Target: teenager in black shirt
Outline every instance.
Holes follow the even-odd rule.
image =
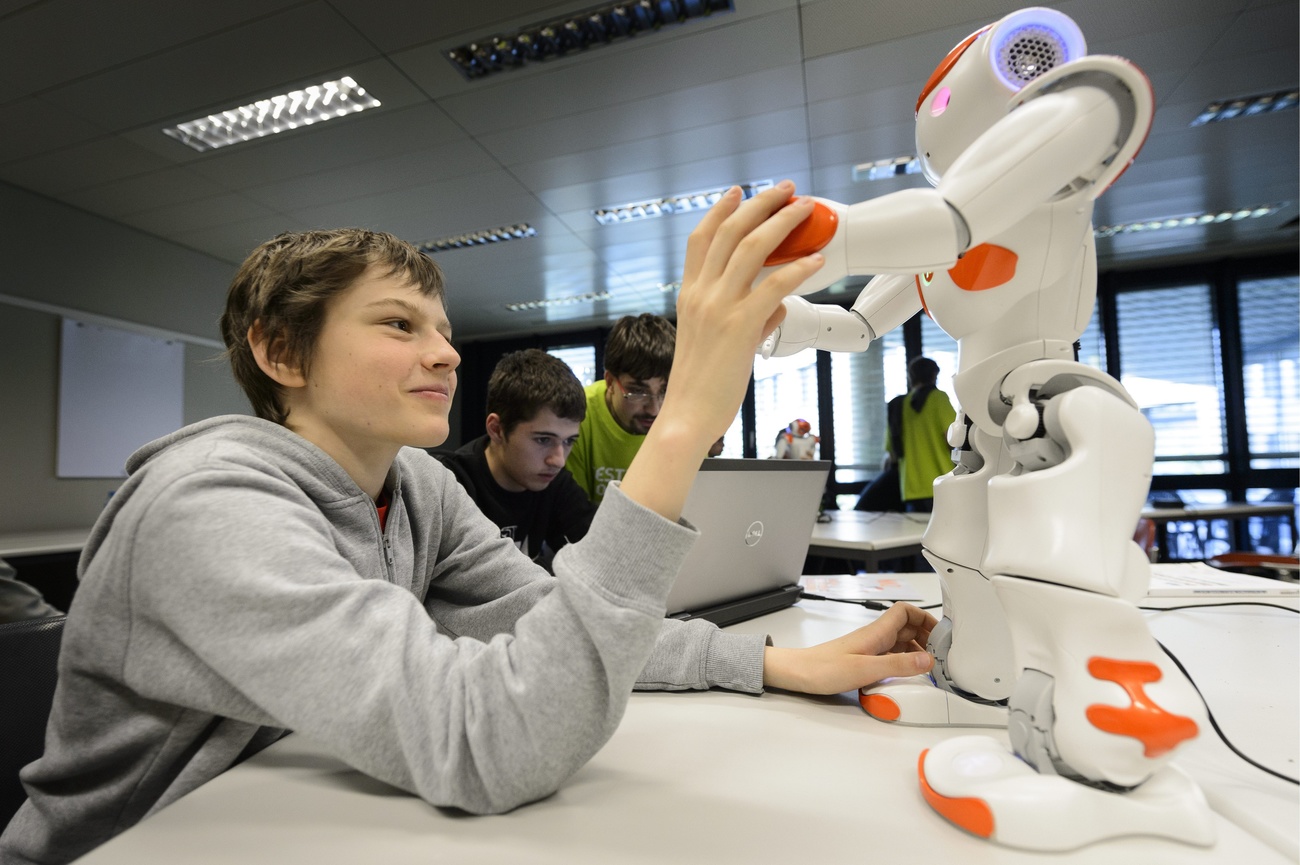
[[[436,455],[455,475],[486,516],[533,559],[549,567],[550,558],[565,544],[584,537],[597,509],[564,466],[586,412],[586,397],[580,382],[564,362],[536,348],[507,354],[497,365],[488,383],[486,433],[453,453]]]

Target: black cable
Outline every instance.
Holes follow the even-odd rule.
[[[1188,604],[1166,607],[1138,606],[1140,610],[1156,612],[1162,612],[1189,609],[1200,609],[1214,607],[1237,606],[1259,606],[1270,607],[1294,613],[1300,613],[1300,609],[1286,606],[1280,604],[1262,601],[1233,601]]]
[[[887,603],[863,599],[833,598],[801,591],[800,599],[826,601],[859,605],[871,610],[884,611],[894,605],[898,601],[892,601]],[[923,610],[935,609],[941,607],[941,603],[926,605],[912,604]]]
[[[1195,691],[1205,707],[1208,719],[1215,731],[1223,742],[1233,753],[1249,764],[1267,773],[1290,783],[1300,785],[1300,779],[1293,778],[1274,770],[1251,758],[1236,747],[1227,737],[1220,727],[1212,712],[1206,699],[1185,667],[1173,653],[1164,645],[1157,640],[1157,644],[1184,675]],[[1275,606],[1270,604],[1264,604],[1268,606]]]
[[[833,598],[814,594],[801,590],[800,599],[827,601],[859,605],[871,610],[883,611],[888,609],[892,604],[885,604],[881,602],[862,599],[855,599]]]

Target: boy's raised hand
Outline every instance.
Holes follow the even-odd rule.
[[[670,379],[673,399],[680,393],[690,415],[702,423],[713,424],[708,443],[725,433],[737,414],[750,377],[756,349],[785,316],[781,300],[823,265],[821,254],[807,256],[769,274],[760,284],[753,285],[768,255],[813,211],[810,197],[792,199],[794,184],[785,181],[744,202],[739,187],[733,187],[704,217],[689,238],[681,289],[679,294],[676,351]]]
[[[739,410],[752,370],[755,350],[785,315],[781,300],[824,264],[820,253],[804,257],[768,274],[758,285],[753,284],[767,257],[791,231],[811,214],[813,205],[810,198],[792,199],[794,183],[786,180],[744,202],[739,187],[732,187],[706,214],[689,238],[681,289],[678,298],[676,347],[665,404],[621,484],[624,494],[671,519],[677,519],[694,477],[711,444],[726,432]]]

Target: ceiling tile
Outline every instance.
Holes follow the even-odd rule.
[[[107,137],[39,156],[10,162],[0,167],[0,178],[21,187],[56,197],[64,193],[136,175],[141,175],[168,167],[168,163],[140,147],[116,137]]]
[[[183,168],[170,167],[67,193],[62,199],[73,205],[105,217],[115,218],[139,212],[177,204],[189,206],[195,201],[222,194],[225,190],[219,185]]]
[[[225,0],[218,4],[204,4],[202,9],[168,0],[133,0],[129,3],[107,4],[98,0],[53,0],[30,4],[15,14],[6,15],[0,34],[0,79],[6,83],[0,102],[59,86],[117,66],[123,56],[144,57],[198,40],[209,35],[267,15],[300,0]]]
[[[787,108],[801,108],[804,103],[803,74],[800,65],[790,65],[725,79],[557,118],[538,116],[523,135],[516,128],[482,135],[477,139],[505,165],[513,165],[641,139],[670,132],[758,115]]]
[[[473,135],[525,126],[533,116],[566,116],[724,78],[735,77],[799,62],[797,48],[786,35],[798,28],[793,11],[783,11],[701,31],[686,28],[657,35],[655,39],[634,40],[548,67],[543,75],[513,76],[501,83],[483,82],[486,86],[440,100],[449,113]],[[754,51],[753,45],[769,46],[766,51]]]
[[[44,92],[49,101],[76,116],[113,130],[125,130],[165,120],[187,120],[211,111],[233,107],[270,95],[322,80],[322,74],[375,56],[375,49],[324,3],[312,3],[292,8],[161,53],[142,57],[99,74]]]

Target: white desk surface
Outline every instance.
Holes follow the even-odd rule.
[[[1271,863],[1300,858],[1297,824],[1300,802],[1296,786],[1267,776],[1233,756],[1210,730],[1188,746],[1177,762],[1200,782],[1216,815],[1218,842],[1206,850],[1164,840],[1133,838],[1104,842],[1072,853],[1039,855],[999,847],[954,829],[929,809],[917,789],[916,764],[921,749],[970,730],[906,728],[875,721],[860,710],[854,693],[821,698],[776,692],[753,696],[714,690],[702,693],[636,693],[613,739],[555,795],[501,816],[473,817],[441,810],[354,771],[298,735],[287,738],[78,861],[92,865],[166,863],[493,863],[855,863],[1143,863]],[[1256,606],[1147,614],[1157,637],[1187,665],[1229,737],[1254,757],[1293,777],[1297,772],[1300,631],[1295,614]],[[846,632],[876,614],[845,604],[804,601],[795,607],[732,627],[733,631],[770,633],[779,645],[808,645]],[[936,576],[924,573],[930,589],[937,599]]]
[[[930,513],[871,512],[847,510],[832,510],[824,513],[831,518],[829,522],[819,522],[814,525],[810,546],[869,551],[890,549],[920,544],[929,522]]]
[[[0,558],[69,552],[79,552],[84,546],[90,532],[90,527],[83,528],[0,534]]]

